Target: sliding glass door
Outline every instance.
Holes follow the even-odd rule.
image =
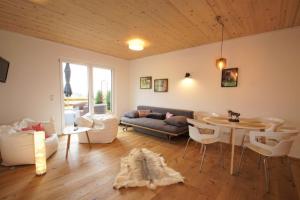
[[[112,82],[112,73],[110,69],[105,69],[97,67],[93,67],[92,71],[93,75],[93,85],[94,109],[94,113],[97,114],[102,114],[113,111],[112,110]]]
[[[63,111],[62,115],[63,117],[63,128],[67,126],[73,126],[77,118],[84,115],[88,113],[103,114],[112,112],[112,70],[94,66],[90,65],[86,65],[64,62],[62,62],[61,66],[63,97],[62,105]]]
[[[88,68],[86,65],[82,65],[70,63],[62,62],[63,86],[63,94],[64,92],[63,106],[64,126],[73,126],[76,119],[77,118],[89,112],[89,95],[88,72]]]

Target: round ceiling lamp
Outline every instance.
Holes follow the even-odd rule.
[[[144,48],[145,42],[143,40],[139,39],[133,39],[128,41],[128,46],[130,50],[137,51],[142,51]]]
[[[227,61],[225,57],[224,59],[222,56],[223,43],[223,39],[224,25],[224,24],[221,18],[221,16],[217,16],[216,18],[217,22],[221,25],[222,29],[222,33],[221,48],[221,54],[220,58],[216,59],[216,67],[220,70],[224,69],[224,67],[225,69],[227,65]]]

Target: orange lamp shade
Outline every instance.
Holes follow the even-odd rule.
[[[227,65],[227,61],[226,58],[220,58],[216,60],[216,67],[220,70],[224,69],[224,67],[225,69]]]

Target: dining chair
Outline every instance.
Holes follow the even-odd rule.
[[[237,175],[239,175],[245,151],[247,148],[257,153],[263,157],[264,168],[265,178],[265,183],[266,191],[269,192],[270,184],[270,173],[268,165],[268,159],[272,157],[285,157],[287,160],[291,180],[294,186],[294,182],[289,158],[288,157],[289,152],[294,140],[298,133],[298,130],[290,130],[292,131],[274,132],[270,132],[264,131],[266,132],[250,131],[250,141],[243,146],[242,152],[240,158]]]
[[[267,127],[267,128],[263,131],[270,132],[278,131],[280,126],[281,127],[284,123],[285,121],[283,119],[272,117],[267,117],[263,118],[256,118],[252,120],[256,121],[266,123]],[[245,142],[248,138],[249,141],[249,135],[250,131],[244,131],[243,135],[242,142],[241,146],[243,146]]]
[[[184,151],[183,158],[184,158],[189,144],[191,139],[196,142],[200,143],[201,144],[201,148],[200,153],[202,153],[200,168],[199,172],[201,172],[205,156],[206,150],[206,145],[218,142],[220,141],[220,133],[220,128],[216,126],[210,125],[191,119],[187,119],[188,123],[192,125],[189,125],[189,138],[186,144]],[[224,157],[222,147],[222,143],[220,142],[220,152],[222,161],[222,165],[224,169]]]
[[[212,112],[196,111],[195,114],[194,119],[203,123],[204,123],[208,124],[202,119],[205,117],[222,117],[226,118],[229,117],[225,114],[221,114],[213,112]],[[231,129],[226,127],[220,127],[220,133],[221,141],[224,143],[230,143],[231,141]]]
[[[269,127],[264,131],[271,131],[269,132],[277,131],[279,127],[283,125],[285,121],[285,120],[279,118],[273,117],[267,117],[263,118],[260,118],[258,119],[265,123],[269,125]]]

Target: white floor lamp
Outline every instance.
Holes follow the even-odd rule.
[[[45,138],[45,132],[41,131],[36,131],[38,132],[34,132],[34,141],[35,157],[36,175],[41,175],[45,174],[47,169],[46,162],[46,155]]]

